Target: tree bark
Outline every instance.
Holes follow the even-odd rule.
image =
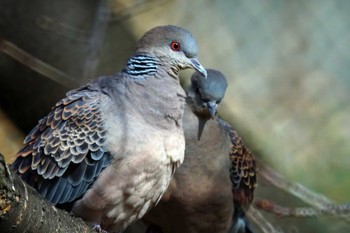
[[[58,209],[44,199],[32,188],[22,181],[20,177],[13,173],[5,161],[3,155],[0,154],[0,226],[1,232],[8,233],[45,233],[50,232],[63,233],[72,232],[70,233],[96,232],[81,219],[76,218],[65,211]]]

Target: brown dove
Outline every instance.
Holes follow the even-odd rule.
[[[150,30],[139,40],[134,55],[130,57],[123,71],[114,75],[100,77],[75,90],[68,92],[66,97],[58,102],[47,116],[41,119],[37,125],[24,140],[25,146],[18,153],[13,165],[14,171],[43,196],[54,204],[63,205],[71,203],[71,213],[108,232],[121,232],[132,222],[140,218],[153,206],[158,202],[166,190],[175,170],[183,162],[185,145],[182,124],[185,101],[185,93],[179,83],[179,73],[182,69],[193,68],[206,77],[206,71],[199,62],[197,58],[198,49],[196,41],[189,31],[176,26],[159,26]]]
[[[227,82],[223,74],[215,70],[207,69],[207,79],[201,79],[199,73],[193,74],[191,85],[187,93],[186,105],[183,122],[186,144],[184,163],[176,171],[168,189],[157,206],[144,216],[144,221],[153,225],[146,232],[180,233],[224,233],[251,232],[249,226],[245,225],[247,221],[242,217],[252,201],[256,182],[256,175],[257,167],[252,153],[244,146],[242,141],[229,124],[216,116],[218,107],[224,96],[227,86]]]

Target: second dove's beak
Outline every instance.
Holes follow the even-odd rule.
[[[194,69],[196,70],[204,76],[204,78],[207,78],[207,72],[205,68],[200,64],[197,58],[190,58],[191,64],[192,64]]]
[[[213,119],[215,116],[216,115],[218,106],[216,102],[212,101],[211,102],[207,102],[207,107],[211,117]]]

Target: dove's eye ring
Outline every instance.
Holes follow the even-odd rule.
[[[173,41],[170,46],[173,51],[180,51],[181,45],[180,47],[180,43]]]

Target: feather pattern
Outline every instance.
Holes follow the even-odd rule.
[[[231,164],[230,173],[230,177],[233,185],[232,190],[233,194],[234,202],[239,204],[241,207],[245,208],[249,207],[252,202],[254,194],[254,191],[257,185],[257,166],[253,155],[244,145],[241,139],[238,135],[236,131],[227,123],[219,118],[219,124],[221,124],[227,132],[230,138],[232,145],[230,155]]]
[[[132,222],[142,217],[159,199],[164,193],[169,184],[175,164],[181,164],[184,158],[185,144],[182,125],[185,94],[179,83],[179,71],[188,68],[197,69],[205,77],[207,73],[197,59],[198,49],[196,41],[189,31],[172,25],[156,27],[148,32],[139,40],[133,55],[129,60],[124,70],[110,77],[101,77],[88,83],[85,87],[69,92],[65,98],[58,102],[49,114],[38,123],[25,140],[25,147],[18,154],[13,167],[18,174],[45,197],[59,206],[72,205],[71,213],[93,224],[99,224],[103,230],[110,232],[121,232]],[[174,41],[182,45],[174,50],[171,46]]]
[[[126,68],[124,71],[126,73],[133,76],[139,76],[143,77],[143,75],[148,75],[156,73],[158,69],[159,63],[160,63],[158,59],[152,56],[148,55],[145,55],[139,54],[129,58]]]
[[[24,180],[39,191],[39,193],[54,204],[74,201],[84,193],[110,161],[112,156],[104,149],[106,132],[99,109],[100,101],[100,93],[82,88],[77,90],[69,92],[66,97],[56,104],[48,115],[40,120],[37,125],[28,135],[24,141],[25,147],[17,153],[17,158],[12,166],[16,173],[20,175]]]

